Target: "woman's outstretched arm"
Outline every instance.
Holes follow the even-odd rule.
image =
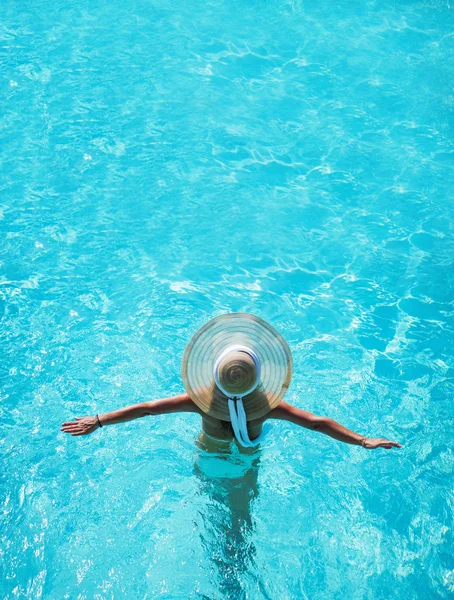
[[[330,418],[318,416],[306,411],[297,408],[292,405],[282,401],[279,406],[270,413],[269,417],[274,419],[285,420],[309,429],[323,433],[335,439],[349,444],[360,445],[366,448],[371,449],[382,447],[388,449],[394,447],[401,448],[401,444],[382,438],[368,438],[352,431],[343,426]]]
[[[131,405],[114,411],[96,416],[76,417],[75,421],[63,423],[60,431],[69,433],[73,436],[87,435],[93,432],[101,426],[116,424],[125,422],[151,415],[156,415],[180,412],[190,412],[199,413],[201,412],[186,393],[180,395]]]

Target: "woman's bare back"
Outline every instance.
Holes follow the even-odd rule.
[[[209,436],[220,440],[231,441],[235,438],[232,426],[230,422],[220,420],[205,414],[203,414],[202,421],[202,426],[203,432]],[[261,434],[263,422],[264,422],[265,418],[249,421],[247,425],[250,439],[254,440]]]

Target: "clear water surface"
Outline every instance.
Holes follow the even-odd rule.
[[[454,61],[453,10],[447,1],[256,1],[6,0],[0,6],[0,251],[0,428],[0,597],[8,599],[310,599],[448,599],[454,592],[452,493],[453,304],[453,83]],[[294,354],[295,372],[287,400],[316,413],[329,416],[368,436],[385,435],[404,443],[403,450],[369,452],[284,424],[273,424],[247,492],[229,478],[210,479],[198,471],[199,417],[181,415],[144,419],[75,439],[58,431],[62,421],[182,391],[179,373],[182,353],[189,336],[210,317],[229,311],[249,311],[270,320],[286,337]]]

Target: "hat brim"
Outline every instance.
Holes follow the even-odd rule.
[[[216,317],[205,324],[193,335],[184,352],[181,373],[185,389],[193,401],[204,413],[224,421],[230,421],[227,397],[216,385],[213,373],[214,366],[217,359],[224,350],[233,345],[247,346],[257,354],[261,364],[261,376],[259,384],[256,389],[242,399],[248,421],[263,417],[280,403],[290,384],[292,373],[292,357],[290,349],[284,338],[268,323],[259,317],[246,313],[230,313]]]

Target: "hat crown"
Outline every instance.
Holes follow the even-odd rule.
[[[216,369],[217,381],[221,390],[229,396],[234,396],[241,397],[251,392],[257,385],[259,376],[258,365],[251,351],[247,349],[233,348],[227,350],[219,359],[216,365]]]

